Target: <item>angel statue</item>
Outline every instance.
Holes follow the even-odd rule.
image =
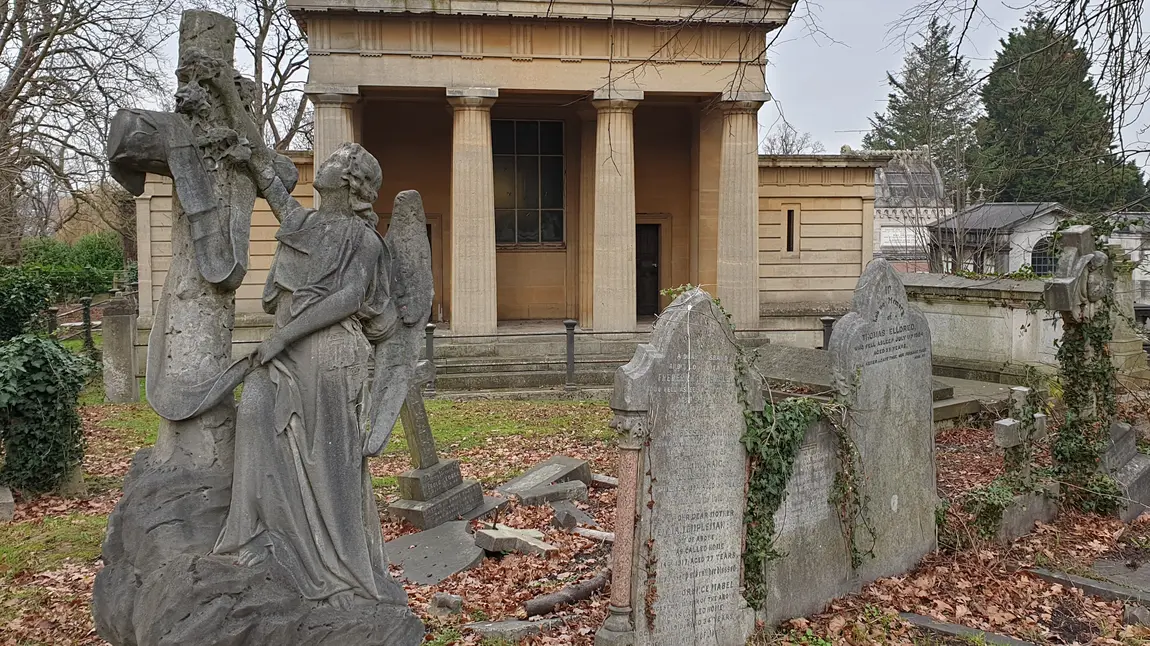
[[[419,338],[431,308],[431,276],[422,205],[417,191],[399,193],[386,240],[378,234],[372,206],[383,178],[378,161],[359,144],[345,143],[316,169],[313,185],[322,199],[319,210],[302,207],[290,194],[270,162],[248,162],[261,194],[281,223],[277,248],[263,294],[263,308],[276,318],[271,336],[252,354],[237,361],[220,376],[185,393],[194,406],[165,415],[194,417],[231,393],[241,380],[244,386],[237,413],[231,506],[213,553],[232,558],[236,564],[254,566],[273,556],[295,578],[303,597],[346,608],[357,599],[406,604],[405,594],[389,575],[367,461],[387,444],[418,356]]]

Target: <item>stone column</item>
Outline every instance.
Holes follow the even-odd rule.
[[[643,95],[641,91],[604,90],[595,92],[593,104],[597,111],[595,169],[593,286],[593,326],[596,331],[634,332],[636,327],[635,171],[634,166],[633,110]]]
[[[720,187],[718,199],[717,295],[737,328],[748,329],[757,327],[759,316],[758,200],[758,134],[757,111],[767,97],[761,93],[740,93],[732,99],[720,103],[723,117],[722,122],[720,166]]]
[[[360,98],[358,94],[353,92],[337,93],[326,93],[308,94],[314,108],[313,168],[318,169],[319,165],[337,148],[344,143],[356,141],[356,132],[355,107]],[[319,208],[319,194],[315,191],[313,203]]]
[[[579,111],[581,128],[580,173],[580,203],[578,228],[579,260],[578,266],[579,324],[588,329],[593,327],[593,302],[594,296],[593,271],[594,253],[595,175],[596,111],[591,106]]]
[[[360,101],[358,93],[322,93],[308,95],[314,106],[314,162],[316,167],[343,143],[356,141],[355,105]]]
[[[493,164],[490,110],[498,94],[498,89],[478,88],[447,88],[448,100],[453,109],[453,119],[451,221],[451,329],[454,334],[495,334],[497,327],[497,298]]]
[[[616,411],[616,418],[611,422],[622,434],[618,441],[619,456],[615,540],[613,544],[611,566],[612,570],[611,591],[608,616],[596,634],[595,646],[629,646],[634,643],[634,630],[632,600],[635,548],[634,539],[637,516],[637,494],[639,486],[639,467],[640,455],[646,428],[646,411]]]

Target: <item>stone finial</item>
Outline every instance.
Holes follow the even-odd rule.
[[[1046,285],[1044,297],[1048,309],[1061,312],[1075,321],[1081,321],[1091,317],[1097,312],[1103,299],[1113,292],[1115,280],[1113,263],[1107,254],[1095,248],[1092,226],[1080,225],[1063,230],[1059,243],[1061,251],[1055,277]]]

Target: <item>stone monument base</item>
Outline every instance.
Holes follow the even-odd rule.
[[[429,529],[460,517],[466,517],[468,513],[485,504],[482,488],[479,482],[474,480],[466,480],[429,500],[398,499],[388,507],[388,512],[393,516],[404,520],[421,529]]]
[[[178,643],[187,646],[314,646],[337,643],[359,646],[417,646],[423,639],[424,627],[407,606],[403,588],[394,579],[377,577],[376,584],[383,598],[377,601],[354,598],[347,608],[303,598],[291,577],[290,570],[273,557],[254,567],[235,565],[230,557],[205,556],[212,550],[227,513],[231,487],[231,476],[220,470],[179,467],[152,468],[149,463],[150,448],[138,452],[125,485],[124,496],[109,519],[108,533],[103,546],[104,568],[97,574],[93,599],[93,615],[99,636],[115,646],[155,646]]]
[[[1116,422],[1111,425],[1110,445],[1103,459],[1104,467],[1111,472],[1123,493],[1125,500],[1117,514],[1120,519],[1128,523],[1134,521],[1142,514],[1150,511],[1150,457],[1137,451],[1137,435],[1129,424]]]

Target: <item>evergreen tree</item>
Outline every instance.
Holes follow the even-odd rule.
[[[978,111],[975,78],[968,61],[958,53],[953,41],[953,26],[933,18],[929,24],[921,42],[913,45],[905,57],[901,71],[897,75],[887,73],[888,83],[891,87],[886,110],[869,119],[872,130],[863,137],[863,147],[874,150],[909,150],[927,146],[942,175],[947,194],[953,204],[966,190],[966,171],[968,150],[973,142],[973,127]]]
[[[1114,127],[1109,104],[1090,76],[1090,59],[1071,35],[1059,31],[1041,14],[1032,14],[1022,28],[1014,30],[1004,42],[981,93],[985,114],[977,129],[979,151],[972,185],[984,184],[993,200],[1029,202],[1056,201],[1084,213],[1102,213],[1110,210],[1133,208],[1146,197],[1146,186],[1137,167],[1113,151]]]

